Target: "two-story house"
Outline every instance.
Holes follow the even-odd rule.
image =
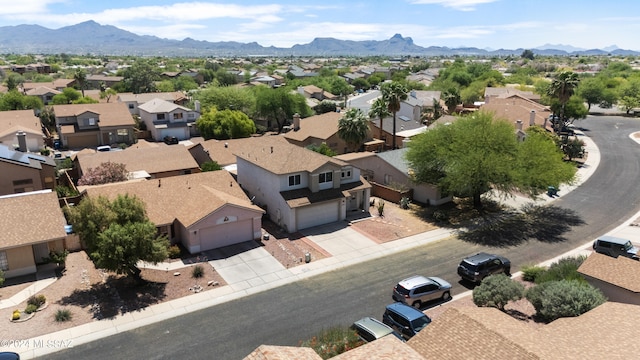
[[[53,106],[56,122],[56,127],[63,147],[74,148],[84,148],[123,143],[128,145],[135,142],[134,126],[135,122],[124,103],[98,103],[96,104],[80,104],[58,105]]]
[[[39,97],[45,106],[52,102],[54,96],[62,93],[62,92],[45,86],[41,86],[36,88],[31,89],[25,92],[25,95]]]
[[[40,120],[35,114],[33,110],[15,110],[11,111],[0,111],[0,143],[9,147],[18,148],[23,144],[25,148],[19,149],[23,152],[37,152],[44,147],[44,137]],[[20,136],[24,135],[23,143],[21,145]]]
[[[35,153],[28,153],[17,151],[4,145],[0,145],[0,195],[4,195],[28,192],[49,189],[54,189],[56,185],[56,164],[52,158]]]
[[[144,122],[152,137],[156,141],[162,141],[164,137],[169,136],[175,137],[179,140],[186,140],[198,134],[197,128],[194,124],[200,115],[199,105],[196,101],[196,109],[192,110],[183,106],[159,98],[155,98],[139,106],[140,119]]]
[[[143,93],[139,94],[129,93],[119,93],[117,96],[117,101],[126,103],[130,113],[133,115],[139,115],[140,113],[138,107],[143,104],[156,98],[175,103],[175,104],[184,106],[188,101],[188,97],[182,92],[176,91],[174,92]]]
[[[348,150],[348,145],[338,134],[338,125],[339,121],[344,115],[344,113],[332,112],[328,112],[323,114],[311,116],[301,120],[298,114],[293,115],[293,130],[283,135],[290,143],[302,147],[307,147],[311,145],[319,146],[324,143],[338,154],[345,154]]]
[[[354,211],[368,211],[371,185],[361,177],[359,169],[347,163],[289,143],[276,136],[272,137],[250,138],[245,141],[253,141],[253,147],[242,146],[234,153],[237,158],[237,181],[256,204],[265,209],[270,219],[289,232],[338,221],[345,220],[348,212]]]

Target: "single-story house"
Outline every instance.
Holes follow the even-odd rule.
[[[578,270],[591,285],[601,290],[610,301],[629,304],[640,305],[640,262],[626,257],[620,256],[616,258],[594,252],[582,263]]]
[[[339,121],[344,115],[344,113],[334,112],[328,112],[323,114],[300,119],[299,115],[293,117],[293,129],[284,134],[284,138],[292,144],[302,147],[313,145],[320,146],[323,142],[332,150],[339,154],[343,154],[350,151],[348,144],[338,135],[338,125]]]
[[[0,195],[4,195],[50,189],[56,188],[56,164],[53,158],[35,153],[28,153],[14,150],[4,145],[0,145]]]
[[[28,151],[33,152],[39,152],[39,150],[44,148],[44,137],[40,118],[35,115],[33,110],[15,110],[11,111],[0,111],[0,143],[9,147],[20,148],[19,134],[24,134],[24,137],[26,148],[20,149],[24,152]]]

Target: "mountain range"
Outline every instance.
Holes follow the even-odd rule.
[[[61,54],[125,55],[142,56],[303,56],[371,56],[376,55],[399,56],[450,56],[454,55],[469,56],[494,56],[521,55],[525,48],[491,50],[472,47],[464,48],[453,48],[434,46],[424,47],[414,44],[412,38],[397,34],[386,40],[353,41],[330,38],[316,38],[308,44],[297,44],[289,48],[265,47],[255,42],[245,43],[231,41],[223,42],[210,42],[191,39],[177,40],[164,39],[153,36],[135,34],[110,25],[101,25],[92,20],[58,29],[50,29],[37,25],[0,26],[0,53],[29,54]],[[539,55],[563,56],[578,55],[640,55],[637,51],[620,49],[614,46],[603,49],[580,49],[565,45],[553,45],[547,44],[530,50]]]

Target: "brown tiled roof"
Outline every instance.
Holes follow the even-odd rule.
[[[364,151],[366,152],[356,152],[343,154],[334,156],[335,159],[341,160],[346,162],[350,162],[351,161],[365,158],[374,157],[376,156],[376,153],[372,152],[368,152]]]
[[[502,359],[539,359],[539,357],[506,337],[494,331],[486,325],[468,316],[455,308],[447,310],[430,324],[407,342],[408,345],[427,359],[485,359],[489,360]],[[509,316],[501,312],[502,316]]]
[[[322,89],[314,85],[306,85],[308,86],[304,86],[303,88],[305,92],[311,94],[318,93],[322,93],[323,91]]]
[[[636,293],[640,292],[640,263],[639,261],[620,256],[616,258],[597,253],[592,253],[583,263],[578,270],[582,274],[614,285]]]
[[[312,349],[307,347],[273,346],[267,345],[261,345],[250,354],[246,356],[243,360],[319,360],[323,359]]]
[[[339,167],[346,165],[346,163],[304,148],[288,143],[289,142],[273,139],[277,136],[267,136],[258,138],[249,138],[252,139],[261,139],[255,141],[255,145],[248,149],[244,148],[237,151],[232,150],[236,156],[267,170],[274,174],[279,175],[305,171],[312,172],[323,166],[330,164]]]
[[[252,204],[244,192],[227,171],[216,171],[154,179],[146,181],[140,181],[117,183],[101,186],[87,187],[86,192],[90,197],[103,196],[113,199],[120,195],[128,194],[140,198],[146,205],[147,215],[151,221],[157,225],[164,225],[172,223],[177,218],[184,226],[188,227],[225,205],[229,205],[257,211],[263,213],[262,209]]]
[[[431,358],[425,357],[393,336],[389,335],[369,343],[363,345],[331,358],[333,360],[412,360],[440,359],[437,357],[433,357]]]
[[[345,113],[331,112],[309,117],[300,120],[300,129],[287,132],[283,137],[297,141],[303,141],[310,137],[323,140],[327,140],[338,132],[338,123]]]
[[[309,188],[303,188],[294,190],[284,191],[280,193],[283,198],[291,208],[305,206],[326,201],[349,197],[350,195],[349,191],[353,191],[362,189],[371,188],[371,185],[361,177],[360,181],[350,183],[342,184],[340,188],[334,189],[327,189],[313,193]]]
[[[17,132],[17,130],[22,130],[26,132],[43,134],[40,120],[36,115],[35,117],[33,110],[15,110],[13,111],[0,111],[0,136],[3,136],[12,132]]]
[[[0,248],[10,248],[64,238],[66,234],[65,229],[66,222],[55,192],[32,192],[18,195],[14,195],[0,198],[0,226],[2,233],[0,240]]]
[[[53,95],[61,94],[61,92],[52,88],[44,86],[40,86],[26,91],[26,95],[33,96],[39,96],[49,94],[55,94]]]
[[[509,87],[485,87],[485,97],[494,97],[505,98],[514,95],[519,95],[525,98],[533,100],[540,99],[540,95],[534,93],[530,91],[523,91],[515,88]],[[491,99],[492,102],[495,99]]]
[[[121,93],[117,96],[119,101],[124,102],[131,102],[135,101],[139,104],[142,104],[157,98],[167,101],[175,102],[184,100],[186,98],[183,92],[157,92],[155,93],[143,93],[139,94],[127,93]]]
[[[543,126],[546,120],[551,114],[550,110],[547,107],[518,95],[514,95],[507,98],[496,98],[481,106],[481,110],[482,110],[494,113],[496,117],[508,120],[510,123],[515,124],[515,121],[521,120],[523,125],[523,130],[529,127],[530,115],[531,110],[535,110],[535,124],[539,126]],[[551,124],[547,120],[547,127],[550,128]]]
[[[58,105],[53,106],[55,117],[68,117],[77,116],[88,111],[99,114],[99,127],[122,126],[134,126],[135,124],[126,104],[117,102],[112,102],[110,103],[78,104]]]
[[[185,146],[178,145],[176,146],[164,146],[156,148],[130,148],[125,151],[111,151],[107,152],[79,153],[77,157],[81,170],[85,173],[90,168],[95,168],[106,162],[120,163],[125,165],[127,171],[130,172],[143,170],[150,174],[156,174],[165,172],[189,169],[199,169],[198,164]]]

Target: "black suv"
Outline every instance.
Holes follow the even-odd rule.
[[[164,139],[163,139],[166,144],[170,145],[174,144],[178,144],[179,143],[178,139],[174,136],[165,136]]]
[[[509,260],[503,257],[496,255],[482,252],[468,257],[462,260],[458,267],[457,271],[461,278],[478,284],[486,277],[490,275],[502,273],[510,277],[510,270],[511,264]]]

